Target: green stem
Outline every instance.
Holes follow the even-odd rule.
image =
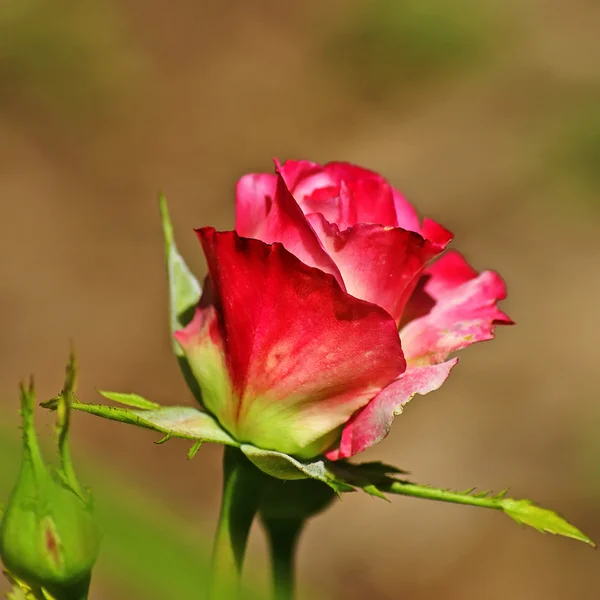
[[[224,451],[223,472],[223,491],[221,509],[213,550],[211,576],[208,596],[209,600],[234,600],[239,597],[241,572],[250,528],[265,487],[265,475],[261,472],[236,448],[226,447]]]
[[[295,593],[295,556],[300,533],[304,525],[304,519],[263,519],[269,543],[272,567],[273,587],[273,600],[293,600]]]

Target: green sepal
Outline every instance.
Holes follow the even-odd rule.
[[[49,469],[43,459],[34,426],[34,412],[35,398],[33,382],[28,386],[21,385],[21,404],[23,447],[21,470],[0,524],[0,556],[13,581],[18,583],[16,590],[30,588],[29,595],[34,598],[54,597],[58,600],[82,600],[87,597],[92,568],[98,555],[100,536],[93,514],[93,502],[89,491],[79,483],[73,468],[68,445],[68,438],[71,404],[75,382],[75,359],[71,355],[63,390],[56,400],[58,444],[60,467],[55,470]]]
[[[163,407],[138,396],[149,406],[159,406],[159,408],[149,410],[124,408],[98,404],[89,404],[78,401],[72,404],[73,409],[107,419],[133,425],[162,433],[163,437],[159,442],[164,442],[172,438],[180,438],[202,442],[209,442],[234,446],[240,446],[218,423],[211,415],[197,408],[189,406],[173,406]],[[117,401],[124,396],[128,396],[125,400],[130,401],[130,396],[112,392],[106,392],[102,394]],[[51,410],[56,409],[56,398],[43,402],[42,406]]]
[[[353,491],[353,487],[331,473],[328,467],[331,463],[324,459],[308,462],[304,462],[284,453],[268,450],[264,450],[248,444],[242,444],[241,450],[253,464],[265,473],[278,479],[287,480],[295,480],[311,478],[327,484],[336,492],[346,492]]]
[[[162,408],[158,403],[152,402],[137,394],[131,393],[125,393],[113,392],[102,390],[98,390],[98,393],[107,399],[128,406],[144,410],[153,410]]]
[[[182,329],[191,321],[195,308],[199,301],[202,292],[201,285],[192,273],[179,252],[175,243],[173,229],[168,210],[166,197],[162,193],[159,197],[159,207],[161,216],[165,248],[165,253],[169,290],[170,330],[173,350],[176,356],[186,382],[197,401],[202,404],[202,396],[200,388],[191,370],[190,366],[180,345],[173,335],[175,331]]]

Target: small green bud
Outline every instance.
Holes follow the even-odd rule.
[[[99,550],[99,533],[93,515],[93,503],[90,495],[79,483],[72,468],[67,442],[69,415],[75,364],[71,361],[67,371],[67,383],[59,398],[59,449],[61,457],[61,468],[50,470],[43,461],[34,426],[33,413],[35,400],[33,386],[21,386],[21,411],[23,427],[23,455],[21,469],[0,524],[0,557],[9,572],[33,588],[43,588],[58,600],[81,600],[87,597],[92,568]]]

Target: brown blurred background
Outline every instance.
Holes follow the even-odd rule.
[[[166,313],[166,283],[156,199],[159,188],[168,195],[180,249],[199,275],[205,268],[192,228],[206,224],[232,228],[234,181],[245,172],[272,170],[271,157],[353,161],[383,173],[426,215],[436,218],[456,233],[455,243],[477,268],[496,268],[508,282],[510,296],[503,306],[519,325],[499,331],[496,341],[463,351],[460,365],[440,392],[415,400],[396,423],[392,436],[364,458],[380,458],[410,470],[415,481],[441,486],[503,488],[557,509],[594,539],[600,540],[600,408],[597,395],[600,281],[600,6],[595,0],[327,0],[308,2],[167,0],[79,1],[5,0],[0,4],[0,189],[2,210],[0,412],[5,437],[17,440],[17,381],[34,371],[42,399],[59,391],[70,338],[78,349],[81,371],[80,396],[96,401],[95,387],[137,392],[164,404],[192,402],[170,353]],[[493,512],[398,498],[390,504],[356,493],[310,524],[300,551],[301,598],[341,599],[556,600],[600,597],[599,556],[581,544],[524,530]],[[174,533],[206,547],[218,515],[220,448],[205,446],[192,462],[185,460],[186,446],[175,442],[155,447],[153,434],[77,414],[73,438],[82,471],[93,484],[97,464],[125,497],[125,486],[137,489],[180,524]],[[105,549],[92,598],[156,597],[127,594],[111,577],[111,556]],[[247,572],[260,571],[266,560],[260,531],[254,532]],[[18,468],[17,453],[7,451],[6,470]],[[51,433],[51,421],[41,413],[42,432]],[[156,556],[151,569],[168,569]]]

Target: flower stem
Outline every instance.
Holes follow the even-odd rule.
[[[237,448],[226,447],[224,452],[223,469],[223,491],[220,517],[213,548],[211,576],[208,596],[209,600],[234,600],[239,597],[241,572],[250,528],[264,490],[266,486],[265,477]]]
[[[295,593],[295,558],[298,540],[304,524],[304,519],[273,519],[263,520],[269,543],[272,567],[273,587],[273,600],[293,600]]]

